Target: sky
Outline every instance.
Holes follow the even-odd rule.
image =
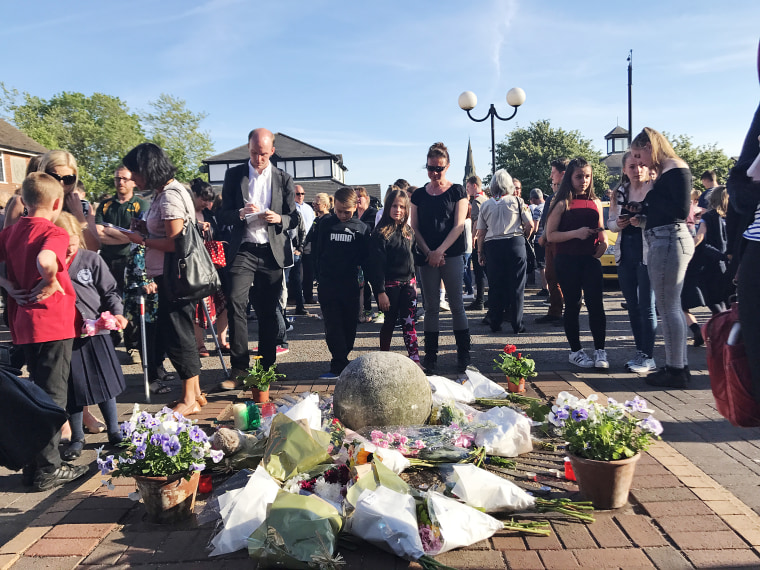
[[[693,0],[617,2],[528,0],[410,1],[279,0],[268,3],[246,0],[156,0],[55,2],[43,0],[34,3],[4,2],[2,38],[6,51],[0,75],[5,85],[46,99],[61,91],[100,92],[119,97],[135,112],[142,111],[163,92],[185,100],[190,111],[208,113],[202,124],[220,153],[245,143],[248,130],[259,126],[289,135],[344,158],[347,185],[378,184],[383,188],[400,177],[417,186],[426,182],[425,158],[428,147],[437,140],[447,144],[451,157],[450,180],[462,181],[468,141],[472,144],[477,174],[490,174],[490,122],[474,123],[457,105],[459,94],[468,89],[478,96],[475,118],[484,117],[491,103],[502,117],[512,114],[505,95],[513,87],[522,87],[528,98],[513,120],[495,123],[497,143],[516,127],[526,128],[536,121],[548,119],[552,127],[578,132],[606,154],[604,136],[618,124],[627,129],[627,56],[633,50],[633,132],[646,126],[677,135],[689,135],[696,145],[715,144],[730,156],[737,156],[760,96],[756,64],[760,25],[760,2],[753,0]]]

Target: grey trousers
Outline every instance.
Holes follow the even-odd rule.
[[[424,331],[429,332],[439,332],[439,306],[440,300],[439,296],[440,282],[443,281],[447,294],[453,320],[453,331],[469,329],[462,296],[462,285],[463,263],[462,256],[445,257],[445,264],[440,267],[432,267],[428,265],[420,267],[421,284],[425,300],[425,308]]]

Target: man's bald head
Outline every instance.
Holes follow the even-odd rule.
[[[251,164],[260,174],[269,164],[270,159],[273,154],[275,149],[274,144],[274,135],[269,130],[262,128],[257,128],[250,132],[248,138],[248,146]]]

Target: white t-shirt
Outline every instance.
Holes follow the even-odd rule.
[[[190,212],[195,212],[189,192],[178,181],[172,181],[159,193],[155,195],[145,218],[149,238],[166,238],[165,220],[182,219],[187,219]],[[162,276],[164,268],[164,252],[154,248],[147,247],[145,255],[145,267],[148,277]]]

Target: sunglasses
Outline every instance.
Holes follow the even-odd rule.
[[[440,166],[426,165],[427,171],[432,172],[441,173],[445,170],[446,166]]]
[[[296,192],[295,195],[298,196],[305,196],[305,193],[301,192],[303,193],[300,193]]]
[[[55,174],[57,173],[49,172],[46,174],[48,174],[60,182],[65,185],[72,185],[76,183],[76,175],[68,175],[62,176]]]

